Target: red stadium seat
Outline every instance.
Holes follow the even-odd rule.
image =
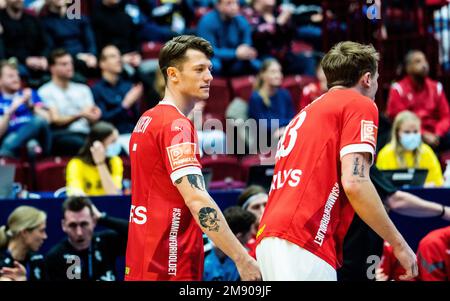
[[[142,44],[142,55],[143,59],[157,59],[160,51],[163,46],[163,44],[158,42],[149,41]]]
[[[248,101],[249,100],[253,90],[256,78],[256,77],[252,75],[248,75],[248,76],[237,77],[231,79],[231,87],[233,95],[233,97],[239,97],[243,99]]]
[[[298,108],[302,90],[306,85],[315,81],[315,77],[304,75],[294,75],[292,76],[288,76],[284,78],[282,85],[282,87],[287,89],[290,93],[292,98],[294,108]]]
[[[55,191],[61,187],[65,187],[66,183],[65,171],[67,163],[69,162],[70,158],[58,157],[51,158],[45,159],[36,163],[35,169],[36,179],[36,191]]]
[[[210,96],[206,103],[204,110],[204,115],[203,120],[214,118],[219,119],[224,126],[225,122],[225,112],[231,100],[230,92],[227,80],[222,78],[214,78],[210,85]]]
[[[201,159],[201,163],[203,168],[208,168],[212,170],[212,181],[222,181],[226,179],[235,180],[239,181],[242,177],[241,174],[240,165],[238,161],[237,157],[228,155],[214,155],[210,156],[206,156]]]

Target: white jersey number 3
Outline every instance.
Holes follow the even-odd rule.
[[[304,111],[300,114],[289,123],[286,130],[278,144],[278,146],[277,150],[276,157],[277,160],[281,158],[286,157],[291,152],[294,147],[295,144],[298,137],[298,133],[297,132],[298,130],[302,125],[306,118],[306,111]],[[289,144],[285,148],[285,143],[287,135],[288,137],[289,135]]]

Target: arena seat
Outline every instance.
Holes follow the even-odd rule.
[[[142,52],[142,55],[143,59],[157,59],[160,51],[163,46],[163,44],[159,42],[150,41],[142,44],[141,48]]]
[[[65,170],[70,158],[66,157],[52,157],[50,158],[44,159],[37,162],[35,168],[36,181],[36,185],[35,189],[38,191],[55,191],[60,188],[66,186],[66,181]]]
[[[300,99],[303,88],[310,83],[314,82],[316,80],[315,77],[306,75],[291,75],[293,76],[288,76],[284,78],[282,85],[282,87],[287,89],[290,93],[292,98],[293,106],[294,108],[298,108],[299,106]]]
[[[230,83],[232,91],[233,97],[239,97],[247,101],[250,99],[252,92],[254,88],[256,77],[252,75],[248,75],[246,76],[236,77],[230,79]]]
[[[212,181],[222,181],[226,179],[235,180],[239,181],[242,177],[241,172],[240,165],[237,157],[229,155],[213,155],[211,156],[206,156],[201,159],[201,163],[203,168],[208,168],[212,170]]]
[[[210,94],[209,98],[206,102],[206,105],[204,109],[204,114],[203,119],[204,121],[211,118],[215,118],[220,120],[224,126],[225,122],[225,112],[231,100],[231,96],[227,80],[223,78],[214,78],[210,85]]]

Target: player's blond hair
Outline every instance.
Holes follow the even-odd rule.
[[[334,45],[324,57],[321,62],[322,67],[327,80],[327,84],[328,88],[338,85],[348,87],[352,87],[356,85],[363,74],[369,71],[373,77],[376,74],[378,66],[379,54],[372,45],[365,45],[355,42],[349,41],[345,41]]]

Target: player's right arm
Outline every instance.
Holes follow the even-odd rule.
[[[183,198],[192,215],[202,230],[213,242],[213,243],[235,262],[242,280],[247,281],[254,281],[261,280],[261,276],[259,268],[256,262],[248,253],[244,247],[237,239],[230,229],[221,211],[217,205],[206,190],[205,187],[203,176],[196,174],[190,174],[180,178],[175,181],[176,186]]]
[[[353,208],[360,218],[376,232],[380,236],[392,246],[396,257],[399,261],[406,271],[405,275],[400,276],[400,279],[405,280],[417,277],[418,271],[416,256],[392,222],[388,216],[380,198],[375,188],[370,179],[369,175],[371,155],[370,153],[348,153],[341,158],[341,167],[342,177],[341,182],[344,190]]]

